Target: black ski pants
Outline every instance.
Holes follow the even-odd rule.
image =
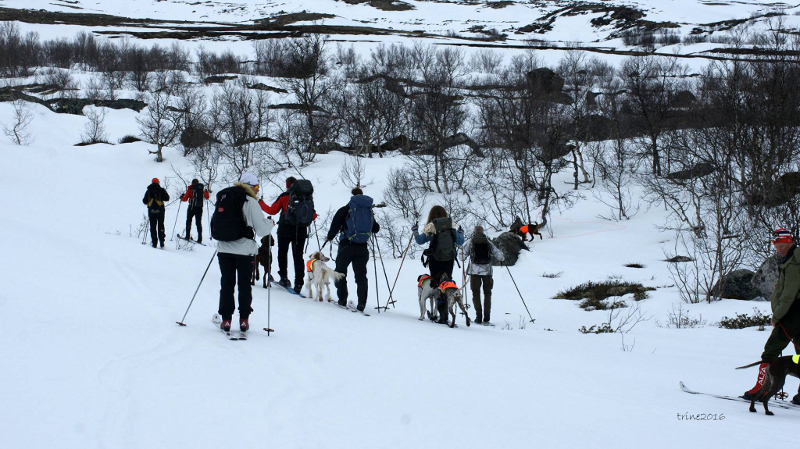
[[[251,305],[252,301],[252,293],[250,281],[255,265],[255,256],[248,256],[225,253],[218,253],[218,258],[221,276],[221,284],[219,306],[218,312],[223,320],[231,320],[235,308],[234,295],[234,289],[238,280],[238,290],[239,310],[240,318],[247,319],[252,311]]]
[[[488,321],[490,320],[491,310],[491,302],[493,283],[493,275],[470,275],[470,285],[473,297],[473,302],[475,309],[477,319]],[[481,302],[481,285],[484,295],[483,308]]]
[[[278,236],[278,262],[279,268],[278,272],[280,279],[288,278],[287,267],[288,252],[290,247],[292,251],[294,270],[294,281],[295,285],[303,285],[304,281],[304,265],[303,254],[306,237],[302,235],[290,235],[292,236],[282,235],[279,231]]]
[[[152,245],[156,245],[160,241],[161,245],[163,246],[165,242],[165,229],[164,225],[165,215],[165,209],[157,213],[149,212],[149,220],[151,239]]]
[[[455,260],[443,261],[437,261],[431,256],[428,261],[433,286],[438,286],[442,274],[448,274],[451,278]],[[440,323],[443,319],[446,323],[447,317],[447,304],[444,295],[440,294],[437,297],[437,309],[439,313]]]
[[[192,218],[194,218],[198,233],[198,241],[202,241],[202,221],[203,207],[192,207],[190,206],[187,210],[186,229],[185,238],[189,239],[191,236],[192,222]]]
[[[335,270],[337,272],[345,274],[345,276],[334,284],[337,290],[338,303],[343,306],[347,304],[348,292],[348,287],[346,278],[348,266],[352,263],[357,288],[358,310],[363,311],[366,306],[368,291],[367,264],[369,260],[369,251],[366,243],[362,244],[345,243],[344,241],[340,241],[338,249]]]

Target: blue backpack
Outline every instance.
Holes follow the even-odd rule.
[[[367,243],[372,233],[373,219],[372,211],[373,201],[371,197],[364,195],[356,195],[351,198],[348,207],[348,214],[345,223],[345,228],[342,233],[341,240],[347,240],[353,243]]]

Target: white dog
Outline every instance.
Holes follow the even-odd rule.
[[[323,285],[327,290],[326,298],[328,302],[332,302],[330,284],[331,279],[335,282],[345,277],[345,274],[334,271],[324,263],[331,260],[319,251],[309,255],[310,259],[306,265],[307,272],[306,283],[306,295],[315,300],[312,289],[313,285],[316,289],[317,297],[318,301],[323,302],[322,293]]]
[[[426,300],[430,299],[430,304],[431,310],[428,315],[432,322],[438,320],[438,314],[437,309],[435,306],[435,302],[441,291],[436,287],[432,287],[432,277],[425,275],[418,276],[418,289],[420,312],[419,320],[424,320],[426,309]]]

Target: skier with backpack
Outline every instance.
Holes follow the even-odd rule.
[[[165,244],[165,229],[164,225],[165,215],[165,205],[170,199],[168,192],[161,186],[158,178],[153,178],[145,193],[143,199],[143,203],[148,206],[148,213],[152,247],[156,248],[159,241],[162,249]]]
[[[427,221],[420,234],[416,222],[411,229],[415,240],[420,246],[430,242],[429,247],[424,251],[422,256],[423,266],[429,266],[430,274],[437,286],[441,275],[446,273],[452,275],[457,253],[457,246],[462,246],[465,240],[462,227],[455,229],[452,220],[442,206],[435,205],[431,208]],[[440,324],[448,324],[447,304],[443,296],[439,295],[437,306]]]
[[[463,247],[464,253],[468,255],[470,259],[466,272],[470,277],[470,284],[476,315],[475,324],[490,324],[491,300],[493,284],[492,260],[504,261],[504,255],[487,237],[482,226],[475,226],[473,236]],[[480,299],[481,287],[483,285],[484,300],[482,308]]]
[[[186,191],[180,199],[183,202],[189,202],[187,210],[186,231],[183,237],[187,240],[191,240],[191,234],[192,218],[194,218],[198,233],[197,243],[202,243],[202,225],[201,225],[204,201],[209,199],[210,191],[204,189],[204,185],[196,179],[193,179],[191,185],[188,186]]]
[[[291,285],[288,277],[287,266],[288,249],[291,247],[294,267],[294,291],[300,293],[304,283],[304,261],[303,253],[306,240],[308,236],[308,227],[317,216],[314,209],[313,196],[313,184],[308,180],[299,180],[289,176],[286,180],[286,191],[281,194],[271,206],[267,206],[263,201],[259,201],[259,205],[264,212],[270,215],[280,214],[278,222],[278,273],[280,278],[278,284],[288,289]]]
[[[211,235],[217,241],[218,255],[221,277],[219,308],[218,312],[222,319],[220,327],[229,332],[235,307],[234,290],[238,281],[238,291],[240,323],[240,330],[244,332],[249,329],[249,317],[252,311],[252,297],[250,280],[255,266],[255,256],[258,252],[258,244],[255,237],[269,235],[274,225],[271,219],[265,218],[259,206],[257,194],[259,189],[259,182],[253,174],[245,172],[234,186],[219,191],[216,196],[215,210],[211,220]]]
[[[339,240],[335,271],[346,275],[348,266],[352,263],[357,290],[357,310],[363,312],[366,306],[368,291],[367,265],[370,257],[367,244],[371,236],[379,232],[380,226],[374,219],[372,208],[374,199],[365,195],[360,188],[354,188],[349,203],[338,210],[332,219],[331,226],[326,238],[326,243],[331,242],[339,233]],[[338,304],[343,307],[347,306],[348,291],[346,276],[334,283],[337,290]]]

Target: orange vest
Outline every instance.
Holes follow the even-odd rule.
[[[439,287],[442,292],[443,292],[448,289],[458,289],[458,288],[455,282],[451,280],[447,280],[449,281],[442,282]]]
[[[528,225],[524,225],[526,226],[522,226],[519,230],[524,234],[524,233],[528,233],[528,229],[529,229]]]
[[[423,282],[426,280],[431,278],[431,276],[421,276],[418,281],[418,287],[421,287]]]
[[[313,264],[315,260],[316,259],[310,259],[306,264],[306,268],[307,272],[312,272],[313,268]]]

